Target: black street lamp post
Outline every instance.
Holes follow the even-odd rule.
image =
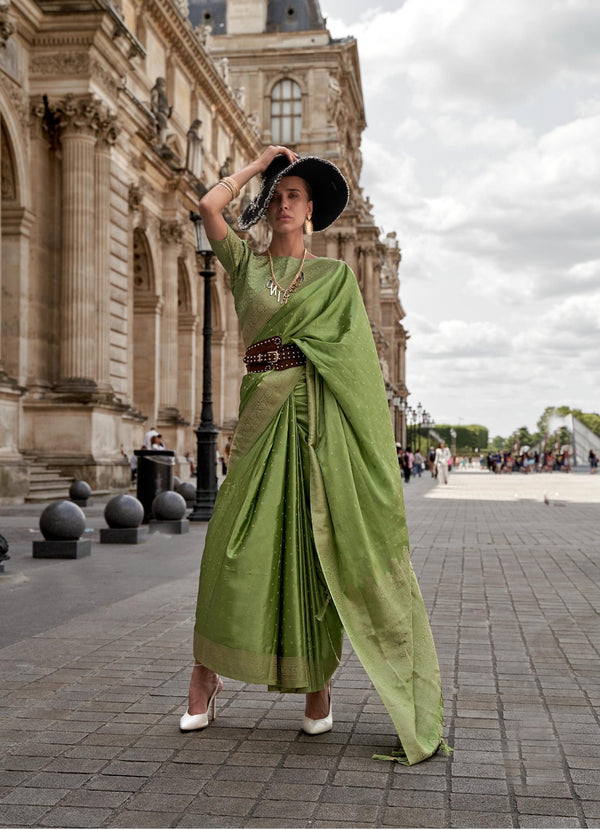
[[[409,445],[412,449],[412,413],[413,411],[411,406],[407,404],[406,415],[407,442],[407,448]]]
[[[211,282],[216,272],[211,268],[211,261],[214,256],[199,214],[191,212],[190,219],[194,225],[196,256],[203,266],[199,272],[204,281],[203,367],[202,409],[200,423],[195,432],[197,440],[196,499],[193,510],[188,517],[190,521],[208,521],[212,515],[217,492],[217,475],[216,471],[217,453],[217,435],[220,433],[213,420],[211,358],[211,339],[212,335],[211,306]]]
[[[425,445],[424,452],[427,453],[428,449],[428,435],[427,430],[429,426],[429,421],[430,417],[428,412],[425,410],[423,410],[422,417],[422,421],[421,425],[425,431],[424,437],[424,441]],[[419,438],[419,442],[421,445],[421,432]]]
[[[400,414],[400,442],[405,449],[408,441],[407,428],[407,409],[408,405],[404,397],[400,396],[399,408]]]

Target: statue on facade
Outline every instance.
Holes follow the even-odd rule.
[[[229,61],[227,57],[224,57],[219,60],[216,63],[219,73],[223,79],[225,83],[229,86]]]
[[[188,0],[175,0],[175,6],[180,12],[183,17],[187,19],[189,15],[189,11]]]
[[[235,89],[234,94],[235,100],[242,110],[245,110],[246,100],[246,90],[244,86]]]
[[[172,109],[168,102],[166,87],[166,79],[162,77],[157,77],[155,86],[151,89],[151,110],[156,120],[156,126],[159,144],[162,146],[166,143],[166,137],[168,126],[168,121],[171,115]]]
[[[9,3],[4,0],[0,4],[0,48],[5,49],[9,39],[15,31],[16,27],[14,23],[11,19],[8,13]]]
[[[260,120],[258,115],[255,111],[247,115],[248,123],[252,130],[258,134],[260,127]]]
[[[202,123],[201,119],[195,119],[187,132],[186,169],[199,180],[202,174],[204,153],[203,142],[203,138],[199,133]]]
[[[193,31],[201,45],[203,46],[205,50],[209,51],[210,47],[210,36],[212,33],[212,26],[209,24],[204,24],[206,25],[196,26]]]
[[[333,112],[337,103],[341,97],[341,89],[338,79],[332,74],[330,74],[328,79],[327,100],[327,104],[329,112]]]
[[[219,173],[219,177],[222,179],[232,175],[231,167],[233,160],[231,156],[228,156],[223,164],[220,169]]]

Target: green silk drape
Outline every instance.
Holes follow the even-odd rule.
[[[340,621],[392,719],[409,765],[432,755],[442,742],[442,697],[438,663],[427,615],[410,560],[401,480],[384,384],[368,319],[354,274],[343,262],[314,259],[315,267],[306,269],[307,280],[286,306],[276,306],[260,328],[244,327],[245,311],[237,296],[238,313],[247,344],[275,335],[298,345],[307,357],[307,367],[245,375],[242,383],[239,421],[234,434],[229,472],[219,492],[215,512],[209,526],[201,571],[194,645],[195,659],[227,676],[297,691],[321,688],[338,663],[340,648]],[[286,619],[286,596],[297,598],[304,589],[311,601],[290,603],[292,610]],[[308,648],[294,639],[308,637],[310,660],[301,656]],[[309,492],[309,499],[298,498],[300,491]]]

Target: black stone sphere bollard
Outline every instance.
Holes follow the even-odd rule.
[[[71,559],[91,554],[91,540],[84,540],[80,538],[85,529],[86,521],[85,515],[79,506],[68,500],[61,500],[52,503],[45,508],[40,517],[39,526],[45,541],[33,541],[33,558],[67,558]]]
[[[189,482],[182,482],[179,486],[175,488],[176,490],[184,499],[188,508],[193,508],[195,504],[196,496],[196,487],[193,483]]]
[[[149,523],[149,532],[152,533],[158,531],[167,533],[180,534],[189,532],[189,520],[184,518],[186,507],[185,499],[179,493],[170,490],[159,493],[152,502],[152,510],[154,517]]]
[[[91,495],[91,489],[88,483],[84,481],[74,481],[71,485],[69,491],[69,496],[72,502],[81,507],[85,507],[88,506],[88,501]]]
[[[111,498],[104,509],[104,517],[109,527],[100,529],[100,542],[116,544],[138,544],[146,534],[147,528],[140,528],[144,515],[144,507],[138,499],[128,494],[122,494]]]
[[[4,562],[11,558],[8,553],[9,547],[8,543],[6,539],[3,535],[0,535],[0,574],[4,573]]]

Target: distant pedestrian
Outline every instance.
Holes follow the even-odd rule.
[[[404,477],[405,483],[409,483],[411,478],[412,470],[414,462],[414,456],[409,445],[403,455],[403,465]]]
[[[228,438],[224,448],[224,453],[221,458],[222,472],[223,477],[227,474],[230,458],[231,450],[231,446],[232,436],[228,436]]]
[[[185,452],[185,458],[188,463],[189,463],[190,471],[190,476],[194,477],[195,475],[195,464],[194,459],[190,451]]]
[[[428,454],[428,463],[431,475],[431,477],[437,477],[437,471],[435,459],[436,457],[436,451],[434,447],[431,447]]]
[[[594,450],[590,448],[588,458],[590,466],[590,474],[596,474],[598,470],[598,454]]]
[[[439,445],[435,452],[435,464],[437,472],[438,483],[448,485],[448,463],[450,456],[450,451],[448,447],[446,447],[444,441],[440,441]]]
[[[417,449],[417,452],[415,452],[414,456],[413,475],[416,476],[421,477],[422,473],[424,459],[419,449]]]
[[[397,455],[398,463],[401,471],[402,473],[404,465],[403,462],[403,452],[402,447],[401,445],[397,443],[396,446]]]
[[[152,449],[152,439],[159,434],[155,427],[151,427],[145,434],[143,443],[142,448],[148,450]]]

